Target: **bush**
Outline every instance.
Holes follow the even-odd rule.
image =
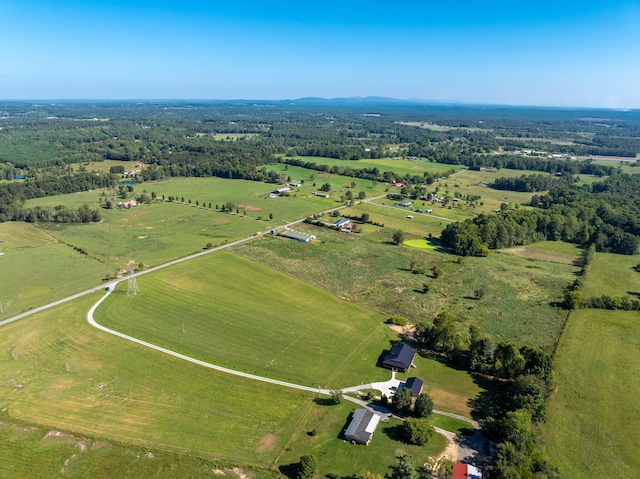
[[[425,419],[407,418],[401,427],[401,433],[406,442],[413,445],[423,445],[428,443],[434,431],[432,426]]]
[[[314,477],[317,473],[318,463],[316,457],[313,455],[305,455],[301,457],[299,464],[297,472],[296,479],[310,479]]]
[[[391,317],[386,321],[389,324],[397,325],[401,326],[405,326],[408,324],[408,320],[402,316],[399,315],[395,315]]]

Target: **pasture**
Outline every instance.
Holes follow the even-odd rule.
[[[551,349],[563,321],[563,311],[551,305],[561,300],[563,287],[575,278],[576,267],[564,264],[532,260],[492,252],[487,258],[464,258],[459,263],[457,258],[439,250],[421,250],[407,246],[389,245],[392,231],[371,235],[347,234],[309,225],[300,225],[299,229],[319,236],[316,244],[303,244],[271,238],[234,247],[232,251],[327,290],[348,300],[389,316],[399,313],[413,322],[424,320],[429,321],[441,311],[448,310],[456,316],[459,333],[465,335],[470,324],[478,325],[490,337],[497,341],[508,341]],[[438,265],[446,273],[436,280],[430,274],[431,267]],[[487,294],[480,300],[474,299],[474,292],[483,286]],[[428,274],[413,274],[410,270],[411,264],[425,270]],[[422,293],[424,283],[429,284],[430,290],[426,295]]]
[[[572,312],[555,357],[555,369],[557,377],[557,388],[549,403],[547,420],[544,429],[547,453],[566,478],[585,479],[596,477],[637,478],[640,470],[637,435],[640,428],[640,380],[640,325],[637,312],[627,312],[592,310],[579,310]]]
[[[547,241],[536,243],[525,246],[518,246],[499,250],[500,253],[513,255],[529,259],[560,263],[577,266],[582,264],[581,251],[579,246],[558,241]]]
[[[100,281],[110,269],[107,265],[85,255],[64,244],[30,224],[9,222],[0,224],[0,239],[4,241],[0,246],[0,292],[0,320],[23,312],[29,309],[70,295],[100,284]]]
[[[632,295],[635,299],[640,293],[640,273],[634,268],[640,260],[638,256],[603,253],[596,253],[595,255],[588,274],[588,280],[585,285],[584,294],[586,298],[595,296],[606,295]]]
[[[378,168],[381,173],[385,171],[392,171],[400,175],[415,175],[422,176],[425,172],[434,173],[440,173],[451,170],[459,171],[467,168],[461,165],[451,165],[439,163],[435,163],[423,160],[398,160],[387,158],[377,159],[342,160],[333,158],[321,157],[303,156],[285,157],[281,155],[283,159],[291,158],[301,160],[307,162],[313,162],[319,165],[350,167],[353,169],[372,168]]]
[[[64,469],[69,477],[97,477],[110,471],[119,477],[214,477],[214,468],[223,469],[228,464],[239,464],[251,478],[268,477],[268,467],[278,468],[297,462],[301,454],[312,452],[318,455],[321,471],[347,474],[362,470],[384,473],[400,451],[410,452],[418,462],[423,462],[444,448],[445,440],[436,434],[428,446],[420,448],[406,445],[397,439],[396,422],[381,424],[370,447],[355,447],[337,438],[353,405],[346,401],[335,407],[317,405],[313,400],[316,395],[219,373],[140,346],[91,328],[85,321],[86,310],[100,297],[94,294],[3,327],[0,346],[5,353],[0,358],[0,408],[6,416],[0,418],[0,450],[10,450],[11,454],[0,465],[0,471],[8,471],[16,477],[49,477],[47,471]],[[242,336],[236,329],[236,347],[247,350],[257,346],[255,337]],[[306,433],[315,428],[318,434],[312,438]],[[445,427],[455,429],[460,425],[446,423]],[[149,292],[146,286],[136,300]],[[387,326],[378,325],[389,335]],[[420,357],[419,371],[425,364]],[[467,373],[452,371],[462,376]]]
[[[100,297],[95,294],[4,326],[0,338],[0,346],[4,352],[0,357],[0,407],[12,418],[79,434],[144,448],[153,448],[241,464],[268,467],[278,451],[284,448],[314,395],[222,374],[134,344],[92,328],[85,320],[87,310]],[[13,461],[26,460],[12,454]]]
[[[235,239],[249,236],[258,231],[264,231],[270,227],[268,223],[240,215],[224,213],[172,202],[160,202],[128,209],[104,210],[104,221],[97,224],[71,224],[45,223],[39,224],[39,228],[67,243],[81,248],[108,264],[110,269],[124,268],[130,261],[137,265],[141,262],[148,266],[155,265],[202,250],[209,243],[216,246]]]
[[[376,313],[350,303],[288,275],[270,269],[260,264],[226,252],[219,252],[137,278],[142,293],[135,297],[126,295],[127,285],[123,282],[116,291],[97,311],[96,320],[107,327],[196,358],[241,371],[313,387],[340,388],[368,382],[388,379],[391,372],[375,367],[378,358],[394,337],[390,329],[382,323],[385,318]]]

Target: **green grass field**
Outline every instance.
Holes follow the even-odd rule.
[[[274,451],[281,449],[288,441],[313,395],[224,375],[134,344],[92,328],[85,320],[86,311],[100,296],[92,295],[4,326],[0,340],[3,353],[0,357],[0,408],[14,418],[53,428],[140,447],[156,448],[242,464],[269,467],[275,456]]]
[[[548,419],[544,428],[547,453],[558,466],[564,477],[575,479],[585,479],[597,477],[637,478],[640,473],[640,460],[637,437],[640,425],[640,325],[637,312],[617,312],[597,310],[579,310],[572,313],[560,343],[555,360],[555,368],[557,376],[557,389],[549,404]]]
[[[585,297],[590,297],[604,295],[631,295],[636,298],[640,292],[640,273],[633,268],[640,262],[640,257],[636,256],[601,253],[596,253],[593,261],[591,265],[584,291]]]
[[[381,172],[388,171],[392,171],[401,175],[409,174],[422,176],[424,172],[438,173],[450,170],[459,171],[465,169],[465,166],[457,165],[449,165],[425,161],[395,160],[387,158],[383,159],[362,159],[353,161],[322,157],[309,157],[297,156],[292,158],[302,160],[306,162],[313,162],[324,165],[350,167],[353,169],[370,168],[378,168]]]
[[[265,477],[267,472],[248,468],[277,468],[297,462],[301,455],[311,452],[318,454],[322,471],[346,474],[368,470],[383,474],[401,451],[411,452],[419,463],[442,451],[445,441],[437,434],[428,446],[421,448],[408,446],[397,440],[392,428],[398,424],[381,425],[370,447],[355,447],[337,438],[353,404],[346,402],[337,407],[319,406],[312,401],[315,395],[218,373],[120,339],[90,327],[85,320],[86,310],[99,298],[95,294],[5,326],[0,337],[0,410],[0,450],[8,454],[0,464],[3,477],[52,477],[51,471],[66,470],[64,477],[214,477],[212,465],[197,458],[223,462],[217,468],[240,465],[251,478]],[[312,428],[318,431],[314,438],[305,434]],[[44,439],[51,430],[57,432]]]
[[[551,349],[563,321],[563,311],[553,307],[552,303],[561,300],[562,288],[573,279],[576,267],[564,264],[533,260],[495,253],[486,258],[464,258],[462,265],[456,262],[457,258],[438,250],[421,250],[406,246],[389,245],[393,231],[383,227],[381,232],[369,235],[347,234],[308,225],[301,225],[299,229],[318,235],[316,244],[304,244],[272,238],[268,238],[233,248],[237,253],[294,276],[356,303],[388,315],[400,314],[414,321],[429,320],[443,310],[449,310],[457,317],[460,332],[465,334],[470,323],[479,325],[487,335],[498,341],[510,341]],[[423,274],[412,274],[408,269],[412,261],[427,272],[437,264],[446,274],[438,280]],[[474,291],[484,285],[488,293],[480,300],[473,299]],[[432,289],[427,295],[421,293],[424,282]]]
[[[340,388],[390,378],[390,372],[376,367],[378,357],[394,337],[380,315],[345,301],[296,279],[235,255],[220,252],[141,277],[137,280],[142,293],[135,297],[126,295],[126,283],[97,310],[96,320],[105,326],[188,355],[234,369],[313,387]]]
[[[0,257],[0,302],[2,306],[0,313],[0,321],[29,309],[70,295],[97,285],[110,269],[107,265],[80,253],[30,224],[9,222],[0,224]]]

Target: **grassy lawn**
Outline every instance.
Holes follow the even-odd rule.
[[[429,250],[389,244],[393,230],[384,229],[370,235],[346,234],[308,225],[301,225],[300,229],[318,235],[316,244],[304,244],[273,238],[268,238],[233,248],[237,253],[294,276],[354,302],[387,315],[400,314],[413,321],[430,320],[442,310],[450,310],[458,319],[459,332],[465,334],[470,324],[475,324],[496,341],[508,341],[551,349],[562,323],[564,313],[550,305],[562,298],[562,289],[566,283],[573,280],[576,267],[559,263],[533,260],[495,253],[486,258],[465,258],[462,264],[457,263],[457,258],[438,250]],[[437,280],[427,275],[411,273],[408,269],[412,261],[429,272],[432,266],[439,265],[446,274]],[[486,287],[486,295],[480,300],[473,299],[473,292],[482,286]],[[420,292],[425,282],[432,289],[427,295]]]
[[[126,295],[127,285],[123,283],[116,293],[97,310],[97,321],[106,326],[188,355],[234,369],[309,386],[335,388],[390,378],[388,371],[376,367],[377,358],[394,337],[380,315],[340,299],[318,288],[244,258],[223,251],[141,277],[137,280],[142,293],[135,297]]]
[[[318,458],[320,478],[330,473],[341,475],[355,474],[360,475],[368,471],[380,474],[388,473],[388,466],[395,462],[395,457],[404,453],[412,455],[416,466],[421,465],[431,457],[437,456],[446,446],[446,439],[436,433],[426,446],[413,446],[405,444],[397,439],[400,421],[393,419],[388,423],[380,422],[368,446],[355,445],[338,439],[350,413],[357,406],[347,401],[335,406],[310,405],[292,437],[287,449],[283,451],[279,463],[284,466],[297,462],[301,454],[312,453]],[[315,437],[308,433],[315,429]]]
[[[640,460],[637,437],[640,426],[640,326],[637,312],[618,312],[595,310],[581,310],[572,313],[555,358],[558,388],[549,404],[548,419],[544,428],[548,454],[559,467],[563,476],[577,479],[598,477],[637,478],[640,470]]]
[[[0,224],[0,254],[0,300],[2,307],[0,314],[0,321],[29,309],[70,295],[100,284],[100,281],[110,269],[107,265],[80,253],[30,224],[9,222]]]
[[[640,293],[640,273],[633,268],[640,262],[639,256],[600,253],[596,253],[590,269],[584,292],[586,297],[605,295],[632,295],[635,299]]]

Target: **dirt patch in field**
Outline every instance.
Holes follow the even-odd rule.
[[[258,452],[264,452],[273,451],[274,447],[277,440],[277,437],[271,434],[267,434],[261,438],[260,443],[257,449]]]
[[[238,209],[243,209],[247,211],[261,211],[261,208],[259,207],[249,205],[245,205],[242,204],[238,205]]]
[[[520,257],[537,260],[571,265],[578,266],[582,266],[582,259],[580,258],[565,254],[542,250],[525,246],[515,247],[498,250],[498,252]]]

